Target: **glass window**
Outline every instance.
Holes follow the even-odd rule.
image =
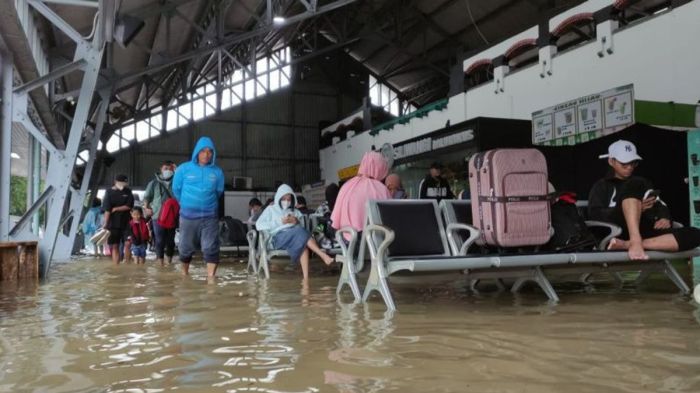
[[[263,74],[265,75],[261,75],[256,78],[257,84],[256,88],[257,88],[256,98],[257,97],[267,94],[267,87],[268,83],[267,82],[268,74]]]
[[[126,140],[128,141],[132,141],[135,139],[135,135],[134,126],[133,124],[126,126],[121,129],[121,137]]]
[[[203,99],[199,99],[192,102],[192,120],[195,121],[199,120],[205,117],[205,104]]]
[[[234,83],[242,81],[242,73],[240,69],[235,69],[232,76],[232,83]]]
[[[231,106],[233,106],[237,105],[241,103],[241,100],[240,95],[237,95],[232,88],[231,90],[227,90],[231,92]],[[240,88],[242,86],[240,85],[236,85]]]
[[[120,138],[117,132],[111,136],[106,145],[106,149],[108,153],[113,153],[119,150],[120,148]]]
[[[232,102],[231,97],[232,93],[230,89],[224,89],[222,93],[221,108],[222,111],[226,110],[232,106]]]
[[[141,142],[149,139],[150,137],[150,127],[146,121],[139,121],[136,125],[136,138],[138,142]]]
[[[291,66],[287,65],[282,68],[282,70],[280,80],[280,87],[285,87],[289,85],[290,85],[291,71]]]
[[[178,107],[179,119],[178,123],[180,127],[181,127],[188,124],[192,117],[191,105],[190,103],[186,103]]]
[[[254,99],[255,95],[255,80],[247,80],[245,83],[245,100],[248,101]]]
[[[167,111],[166,131],[171,132],[177,129],[178,127],[178,117],[179,117],[176,109],[171,109]]]
[[[268,70],[268,60],[265,56],[265,58],[259,59],[256,63],[256,71],[257,75],[260,75],[264,73]]]
[[[238,84],[233,86],[232,91],[234,95],[234,101],[237,100],[240,102],[243,100],[243,86],[242,84]]]
[[[216,113],[217,101],[217,94],[212,94],[206,97],[205,115],[208,116],[214,115]]]
[[[274,70],[269,73],[269,89],[270,91],[274,91],[280,88],[280,71],[278,70]]]

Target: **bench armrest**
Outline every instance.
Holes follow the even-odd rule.
[[[446,229],[448,241],[451,249],[454,256],[461,255],[466,255],[469,248],[476,240],[481,234],[480,230],[472,226],[466,224],[458,223],[452,223],[448,224]],[[469,233],[469,237],[462,244],[461,248],[457,246],[457,238],[456,240],[457,232],[461,230],[467,230]]]
[[[599,242],[597,246],[598,250],[606,250],[609,242],[614,238],[618,236],[622,233],[622,228],[614,224],[605,222],[588,220],[584,223],[589,227],[601,227],[609,229],[610,233],[606,236]]]
[[[373,224],[366,226],[363,232],[363,235],[369,249],[371,258],[377,261],[386,261],[386,252],[389,246],[394,240],[395,236],[394,231],[387,227],[386,226]],[[375,235],[382,239],[380,244],[377,246],[375,239]]]
[[[258,231],[254,230],[256,229],[251,229],[246,233],[246,237],[248,242],[249,248],[249,250],[253,250],[256,244],[258,236]]]
[[[342,251],[343,259],[342,263],[348,262],[352,262],[353,255],[356,245],[358,236],[358,232],[352,227],[347,226],[341,228],[337,230],[335,236],[336,240],[340,247]],[[350,239],[346,245],[346,239],[344,235],[349,235]]]

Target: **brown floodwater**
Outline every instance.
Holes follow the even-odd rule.
[[[476,296],[442,280],[428,284],[402,283],[393,287],[399,312],[390,315],[376,298],[366,306],[340,302],[335,297],[336,276],[316,271],[305,289],[298,274],[277,271],[269,281],[246,275],[244,263],[222,263],[216,284],[207,284],[203,265],[193,265],[192,278],[182,278],[175,267],[123,265],[115,267],[105,260],[83,259],[55,266],[48,281],[36,286],[2,284],[0,292],[0,392],[198,392],[700,392],[700,313],[690,298],[678,295],[671,283],[657,276],[641,288],[627,287],[620,290],[602,280],[590,288],[574,284],[556,285],[562,301],[557,305],[548,304],[536,288],[517,296],[488,290]]]

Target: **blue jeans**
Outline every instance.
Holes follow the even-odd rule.
[[[220,246],[219,239],[219,225],[218,218],[187,219],[180,216],[180,242],[178,247],[180,260],[184,263],[190,263],[193,255],[196,250],[201,248],[205,262],[210,263],[219,263],[219,250]]]
[[[142,244],[140,245],[131,245],[131,250],[132,256],[145,258],[146,256],[146,244]]]

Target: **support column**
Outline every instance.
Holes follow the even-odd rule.
[[[0,179],[5,182],[10,182],[12,119],[13,62],[10,55],[6,53],[0,52],[0,161]],[[10,223],[10,187],[4,186],[0,188],[0,241],[5,241],[9,240]]]
[[[73,216],[67,235],[60,230],[54,252],[54,259],[59,260],[64,260],[70,258],[76,236],[85,208],[84,204],[87,194],[88,188],[94,167],[98,141],[100,140],[101,135],[106,118],[107,108],[109,104],[109,93],[103,93],[97,115],[96,126],[91,138],[88,151],[89,157],[86,163],[83,177],[79,189],[75,189],[71,188],[71,196],[68,214]]]
[[[33,161],[31,165],[32,173],[31,177],[32,187],[31,204],[28,204],[28,207],[32,205],[38,201],[40,193],[41,169],[42,169],[41,144],[36,139],[32,138],[33,144],[32,148],[33,150],[32,157]],[[38,212],[32,216],[32,233],[38,236],[40,225],[40,219],[39,212]]]
[[[65,151],[50,156],[47,174],[47,187],[55,189],[53,197],[47,204],[47,220],[45,236],[39,242],[42,277],[46,277],[56,250],[57,240],[66,223],[76,212],[68,209],[66,216],[63,215],[65,204],[70,191],[72,198],[79,196],[71,186],[71,178],[83,132],[89,119],[91,105],[96,87],[104,46],[95,47],[86,43],[79,46],[76,52],[76,58],[83,58],[86,64],[76,107]],[[69,256],[70,250],[60,250],[61,257],[65,257],[67,251]],[[71,243],[69,248],[73,248]]]

